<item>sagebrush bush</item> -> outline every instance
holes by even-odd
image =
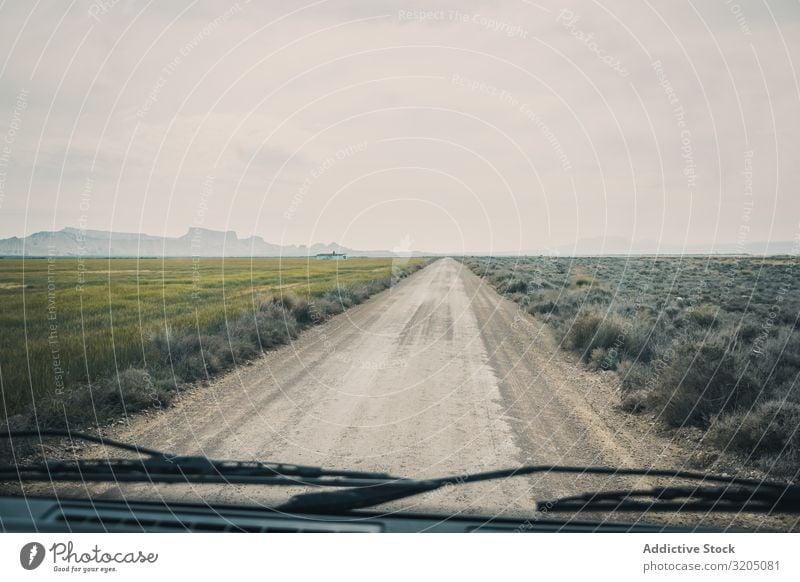
[[[259,349],[251,342],[243,338],[228,337],[232,355],[235,363],[249,360],[253,358],[259,353]]]
[[[623,411],[631,413],[639,413],[646,409],[646,403],[648,399],[648,394],[646,390],[632,390],[623,395],[620,401],[620,407]]]
[[[720,340],[701,343],[689,342],[678,347],[674,358],[662,369],[648,400],[648,407],[659,413],[664,421],[673,426],[693,425],[706,427],[712,418],[718,414],[751,405],[759,396],[761,388],[747,372],[739,359],[724,346],[725,342]]]
[[[320,314],[325,318],[337,315],[344,311],[344,307],[341,301],[334,299],[330,299],[326,297],[323,297],[315,301],[315,304],[318,309]]]
[[[590,369],[602,371],[612,371],[617,370],[619,364],[622,356],[622,352],[613,346],[609,348],[598,347],[591,350],[588,361],[588,365]]]
[[[800,452],[800,404],[776,400],[770,400],[757,405],[752,410],[740,410],[718,419],[711,425],[708,435],[709,441],[721,448],[728,448],[750,456],[763,456],[781,453],[795,454]]]
[[[352,289],[340,286],[329,290],[323,295],[323,299],[324,299],[333,303],[338,303],[343,311],[358,303],[357,299]]]
[[[530,314],[557,314],[559,311],[559,306],[556,300],[549,299],[551,300],[535,301],[530,301],[527,309]]]
[[[584,358],[589,358],[595,348],[609,348],[614,347],[621,349],[620,339],[622,335],[622,326],[618,318],[614,316],[606,316],[594,311],[587,310],[580,313],[571,325],[566,339],[572,347],[582,352]]]
[[[757,372],[760,377],[768,381],[776,396],[781,396],[793,386],[798,383],[797,376],[800,365],[800,331],[794,328],[784,327],[760,341],[759,337],[763,334],[763,329],[753,343],[753,348],[750,352],[751,365]],[[794,401],[800,401],[796,396]]]
[[[101,379],[91,384],[74,386],[57,396],[37,403],[37,426],[41,428],[66,428],[72,425],[98,421],[102,422],[111,417],[126,413],[130,414],[147,408],[166,406],[172,400],[173,392],[168,381],[154,379],[146,370],[139,368],[128,368],[112,378]]]
[[[591,350],[588,360],[588,365],[591,369],[598,370],[602,368],[603,362],[605,358],[605,349],[601,347],[598,347]]]
[[[183,381],[188,382],[194,382],[200,380],[208,379],[219,368],[215,368],[215,362],[213,358],[209,359],[207,355],[201,354],[199,351],[187,354],[175,361],[174,368],[175,375]]]
[[[521,293],[523,294],[527,292],[528,286],[527,282],[522,279],[516,278],[508,280],[504,288],[505,292],[510,294],[515,293]]]
[[[230,346],[223,337],[215,335],[187,335],[174,341],[170,346],[173,374],[179,379],[190,382],[207,378],[211,375],[228,368],[235,360]]]
[[[117,375],[116,380],[101,382],[100,406],[109,406],[112,410],[124,407],[127,412],[134,412],[152,405],[156,397],[165,396],[165,394],[160,394],[151,376],[146,370],[139,368],[128,368]]]
[[[297,336],[298,326],[293,314],[278,303],[270,302],[261,305],[254,315],[255,331],[256,335],[255,340],[261,347],[267,349],[286,344]]]
[[[305,327],[315,323],[315,314],[313,305],[307,298],[294,298],[290,309],[298,325]]]
[[[643,362],[648,362],[652,359],[656,352],[656,345],[659,335],[663,337],[664,331],[664,324],[647,320],[646,316],[638,315],[632,317],[629,315],[623,326],[624,338],[624,351],[627,356],[635,360]]]
[[[647,385],[648,380],[654,373],[651,367],[639,361],[624,360],[618,365],[617,369],[620,379],[620,385],[623,390],[628,392],[639,389]]]

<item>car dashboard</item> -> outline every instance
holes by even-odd
[[[575,520],[566,515],[559,518],[538,519],[496,518],[476,516],[411,513],[391,513],[375,511],[352,511],[342,515],[291,514],[269,508],[231,505],[215,505],[107,500],[60,499],[49,497],[32,497],[0,496],[0,531],[10,532],[73,533],[122,532],[240,532],[263,533],[401,533],[427,532],[438,533],[493,532],[524,533],[547,532],[633,532],[638,533],[699,531],[695,528],[644,523],[613,523]]]

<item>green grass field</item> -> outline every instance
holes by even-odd
[[[227,368],[258,353],[258,349],[286,343],[305,326],[312,325],[389,286],[393,277],[404,276],[425,262],[414,258],[399,266],[390,259],[352,259],[340,262],[299,259],[185,259],[0,259],[0,376],[3,400],[0,417],[30,414],[35,404],[40,424],[65,424],[59,419],[66,414],[78,419],[87,407],[113,413],[167,400],[175,386]]]

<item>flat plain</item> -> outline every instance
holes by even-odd
[[[561,347],[578,355],[586,367],[611,378],[617,386],[619,408],[634,415],[646,415],[659,425],[700,434],[704,460],[712,467],[721,452],[737,456],[746,464],[759,466],[765,471],[796,479],[800,468],[800,331],[797,324],[800,317],[800,267],[796,256],[705,256],[551,257],[544,256],[515,258],[476,257],[463,260],[473,271],[530,314],[547,324]]]
[[[200,380],[250,358],[259,352],[288,342],[305,326],[318,323],[375,293],[422,264],[421,259],[353,258],[346,261],[320,261],[312,259],[251,258],[192,258],[107,259],[53,258],[0,260],[0,374],[3,418],[35,413],[35,425],[43,427],[95,419],[95,415],[117,414],[167,402],[180,382]]]

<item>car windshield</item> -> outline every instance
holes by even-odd
[[[665,476],[546,471],[475,482],[457,476],[534,465],[687,471],[796,484],[800,462],[800,281],[797,184],[798,94],[791,63],[800,53],[786,28],[800,16],[797,4],[773,13],[755,6],[746,20],[725,3],[701,8],[705,19],[676,6],[650,7],[627,1],[630,28],[607,9],[507,1],[421,10],[398,3],[331,2],[293,8],[282,3],[140,7],[117,2],[92,4],[88,13],[61,8],[32,18],[25,2],[1,6],[0,131],[0,431],[76,431],[183,456],[298,464],[417,480],[454,476],[447,486],[376,504],[379,510],[522,517],[549,512],[541,502],[584,493],[687,485]],[[28,481],[21,477],[0,483],[0,494],[274,506],[316,488],[301,484],[123,482],[114,476],[104,481]],[[566,512],[560,517],[787,531],[800,529],[796,514],[720,510],[704,509]],[[63,436],[0,438],[0,464],[14,468],[47,460],[132,459],[138,455]]]

